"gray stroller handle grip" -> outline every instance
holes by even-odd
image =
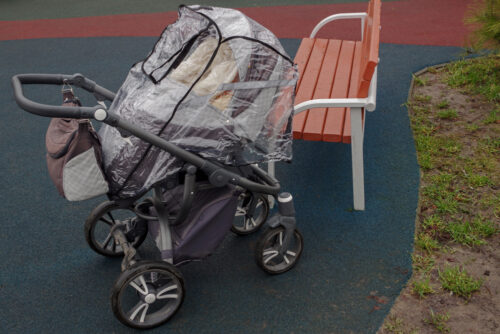
[[[116,97],[114,93],[98,85],[93,81],[86,78],[80,74],[69,75],[59,74],[19,74],[12,77],[12,84],[14,92],[14,97],[18,105],[24,110],[37,115],[47,117],[70,118],[94,118],[95,111],[104,108],[100,105],[93,107],[78,107],[47,105],[32,101],[24,96],[22,85],[27,84],[39,84],[62,85],[66,83],[80,87],[92,93],[101,100],[105,99],[112,101]]]

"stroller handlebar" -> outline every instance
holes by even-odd
[[[69,75],[61,74],[19,74],[12,77],[12,84],[14,92],[14,96],[17,103],[21,108],[31,113],[41,116],[47,117],[70,118],[94,118],[95,111],[104,108],[100,105],[93,107],[76,107],[47,105],[32,101],[24,96],[22,85],[27,84],[42,84],[59,85],[68,84],[80,87],[94,94],[98,100],[105,100],[113,101],[115,94],[105,88],[98,85],[93,81],[80,74]]]

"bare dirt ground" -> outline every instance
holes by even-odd
[[[479,334],[500,333],[500,236],[497,231],[491,236],[484,239],[485,245],[467,245],[461,244],[451,237],[446,228],[438,230],[432,237],[439,242],[439,249],[426,249],[416,246],[414,256],[425,258],[431,263],[426,271],[416,267],[414,262],[413,275],[406,287],[401,293],[377,334],[400,333],[475,333]],[[475,173],[489,175],[490,182],[486,185],[479,183],[474,186],[469,183],[455,183],[458,207],[454,213],[442,216],[445,224],[451,221],[472,221],[475,217],[492,222],[496,227],[500,223],[498,210],[500,195],[500,157],[498,147],[500,128],[499,120],[485,121],[498,106],[480,96],[472,96],[457,89],[450,88],[445,82],[446,69],[429,69],[417,78],[409,102],[410,116],[418,117],[412,106],[418,105],[430,122],[433,133],[443,138],[451,138],[458,148],[450,151],[449,157],[434,162],[433,167],[422,170],[421,187],[421,195],[416,223],[416,235],[422,232],[429,233],[429,227],[422,227],[426,219],[435,215],[438,210],[432,201],[422,200],[422,190],[429,185],[429,177],[445,172],[451,175],[459,175],[462,168],[465,176],[472,171],[466,167],[460,167],[463,161],[471,162]],[[472,294],[470,299],[458,296],[443,287],[439,274],[445,267],[461,265],[474,278],[482,282],[480,289]],[[414,283],[427,279],[431,292],[420,298],[415,292]],[[437,114],[445,109],[457,111],[449,117]],[[432,314],[444,316],[436,319],[432,322]],[[478,163],[486,158],[484,166]],[[492,141],[497,144],[489,145]]]

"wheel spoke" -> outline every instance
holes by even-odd
[[[292,251],[288,250],[287,249],[286,254],[294,257],[296,256],[296,253]]]
[[[283,254],[284,261],[285,259],[286,264],[289,264],[290,262],[290,261],[285,254],[284,256]]]
[[[113,223],[114,225],[116,222],[114,218],[111,213],[112,212],[107,212],[107,214]]]
[[[263,256],[274,254],[278,254],[279,252],[277,250],[270,248],[263,251]]]
[[[272,259],[279,255],[279,253],[277,252],[273,254],[264,259],[263,263],[266,264]]]
[[[142,302],[140,302],[134,306],[128,313],[129,315],[129,319],[133,321],[140,312],[142,312],[140,317],[139,322],[144,322],[147,313],[148,307],[149,309],[149,304]]]
[[[280,232],[279,235],[279,245],[282,246],[283,244],[283,232]]]
[[[103,217],[100,217],[99,220],[109,225],[113,225],[113,224],[112,222],[108,220]]]
[[[176,284],[169,286],[157,293],[156,298],[159,299],[176,299],[180,296],[176,293],[172,294],[165,294],[165,293],[170,291],[175,290],[178,288],[178,285]]]
[[[144,275],[141,275],[133,281],[132,281],[128,284],[133,287],[135,289],[140,293],[144,295],[147,295],[148,293],[148,288],[146,284],[146,282],[143,276]],[[136,282],[138,279],[139,281],[139,283],[145,288],[141,288]]]
[[[237,207],[237,209],[235,215],[236,216],[242,216],[246,215],[246,211],[245,209],[241,207]]]
[[[108,247],[109,243],[113,238],[112,234],[110,233],[102,243],[101,246],[102,249],[106,249]],[[114,241],[113,239],[113,243],[114,245]]]

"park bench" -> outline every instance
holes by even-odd
[[[381,0],[371,0],[366,13],[349,13],[332,15],[324,19],[315,26],[309,38],[303,38],[294,60],[298,67],[299,77],[297,85],[293,126],[293,138],[314,141],[351,143],[354,210],[365,210],[363,158],[363,141],[365,110],[374,111],[376,104],[377,67],[379,59],[378,53],[379,45]],[[327,23],[338,19],[361,19],[361,41],[355,41],[315,38],[318,31]],[[274,175],[274,164],[269,165],[270,173]]]

